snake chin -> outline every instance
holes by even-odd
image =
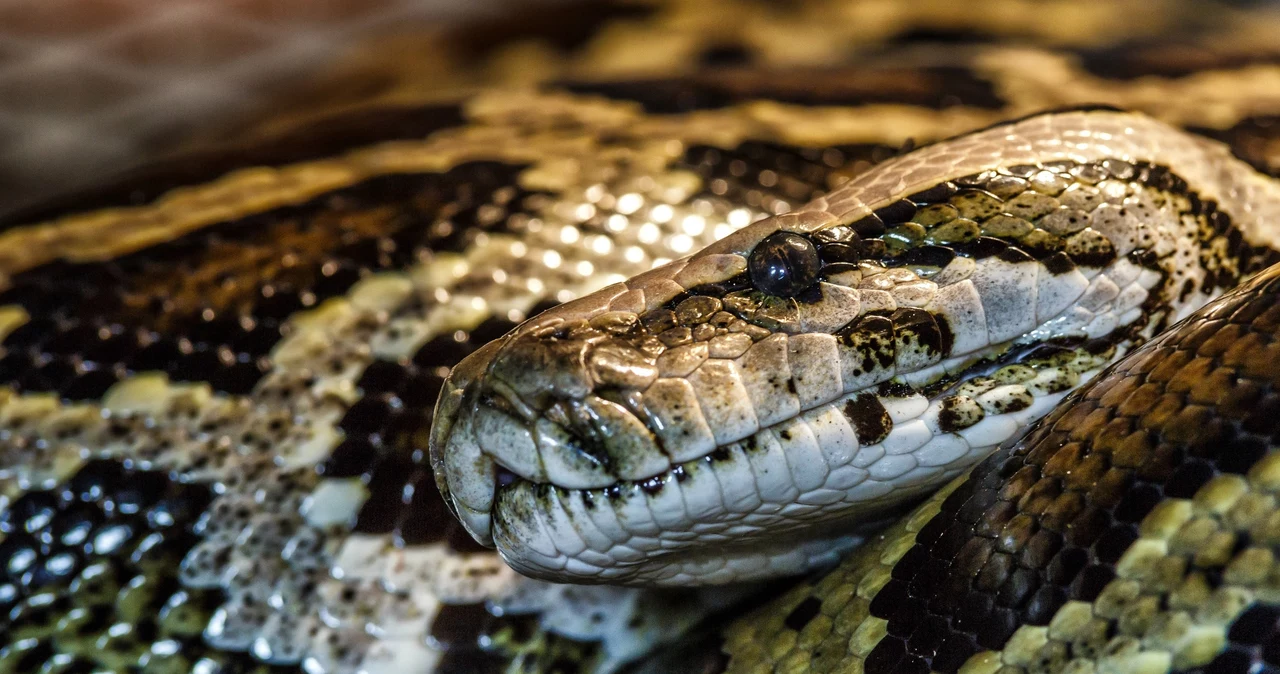
[[[544,580],[562,582],[565,575],[572,575],[576,584],[594,585],[599,584],[654,588],[701,587],[740,585],[795,577],[835,565],[848,553],[864,543],[869,533],[883,527],[890,520],[879,518],[856,527],[838,527],[822,533],[802,528],[792,532],[781,532],[763,541],[754,537],[739,541],[722,538],[703,546],[691,546],[663,556],[658,560],[637,558],[629,564],[615,561],[602,565],[591,564],[591,555],[566,556],[557,554],[541,555],[541,549],[553,549],[550,540],[539,541],[517,522],[497,517],[494,524],[494,538],[499,554],[506,563],[521,574]],[[518,545],[512,537],[520,537]]]

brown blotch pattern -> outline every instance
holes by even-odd
[[[78,264],[55,262],[15,275],[10,288],[0,293],[0,305],[18,305],[33,317],[3,340],[0,361],[0,383],[24,392],[56,392],[66,400],[91,400],[99,397],[113,384],[134,372],[159,370],[175,381],[207,381],[219,392],[247,394],[269,368],[268,354],[283,336],[284,325],[290,314],[346,292],[354,282],[371,272],[406,269],[427,253],[461,249],[483,231],[510,230],[515,212],[530,212],[534,195],[512,186],[521,167],[492,162],[465,163],[444,173],[382,176],[314,199],[301,205],[236,218],[110,261]]]

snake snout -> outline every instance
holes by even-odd
[[[529,403],[545,407],[552,399],[581,398],[590,393],[591,383],[585,359],[590,345],[586,340],[556,337],[554,333],[547,335],[535,332],[515,335],[494,358],[489,374],[496,384],[505,388],[505,392],[514,404]]]
[[[555,322],[543,326],[529,325],[465,358],[451,373],[445,385],[432,434],[431,450],[439,487],[479,542],[491,544],[490,513],[497,490],[518,480],[567,488],[604,487],[617,481],[611,470],[624,461],[614,461],[613,456],[628,457],[634,453],[632,436],[644,425],[622,406],[592,394],[598,383],[616,380],[617,376],[600,377],[599,372],[643,369],[643,363],[631,363],[614,349],[602,346],[599,333],[584,334],[574,323]]]
[[[524,480],[571,489],[601,488],[621,480],[646,478],[670,467],[646,426],[635,395],[656,377],[656,368],[642,353],[580,326],[570,325],[514,335],[494,356],[470,403],[474,435],[481,449],[503,469]]]
[[[474,431],[473,405],[483,387],[484,374],[495,353],[501,349],[502,340],[488,344],[467,357],[454,367],[443,386],[436,407],[429,442],[431,463],[439,491],[473,537],[482,544],[492,545],[489,511],[493,503],[496,486],[493,461],[482,452]]]

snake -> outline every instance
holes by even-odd
[[[625,3],[536,10],[498,28],[469,25],[446,37],[411,35],[411,56],[380,41],[302,98],[255,123],[69,196],[0,218],[0,672],[853,672],[1264,672],[1278,665],[1276,373],[1280,69],[1268,47],[1277,24],[1265,9],[1213,4],[1215,25],[1181,25],[1201,4],[995,2],[989,14],[924,0],[904,3]],[[466,87],[448,91],[416,66],[444,63]]]

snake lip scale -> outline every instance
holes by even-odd
[[[1258,266],[1261,223],[1280,204],[1273,184],[1216,146],[1138,115],[1096,109],[1039,115],[938,143],[886,162],[817,202],[748,227],[688,258],[545,313],[460,364],[444,390],[431,450],[438,480],[472,534],[520,571],[546,579],[637,584],[723,583],[793,573],[824,563],[858,540],[859,526],[880,521],[892,504],[934,488],[976,461],[1136,342],[1186,314]],[[1026,372],[974,397],[962,395],[1003,354],[1037,344],[1055,345],[1071,359],[1015,361]],[[1237,211],[1219,195],[1247,191],[1251,206]]]

